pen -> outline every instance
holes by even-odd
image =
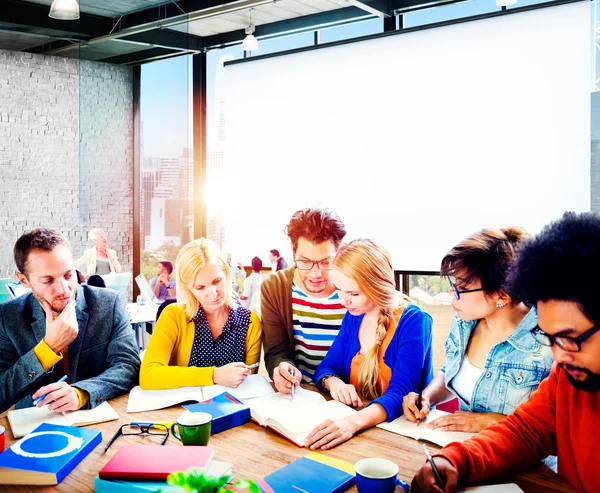
[[[445,486],[441,476],[426,445],[427,444],[423,444],[423,448],[428,461],[431,465],[437,480],[441,489],[444,490]]]
[[[421,417],[420,412],[422,408],[422,395],[424,388],[424,384],[423,371],[421,371],[421,376],[418,389],[419,393],[418,392],[417,409],[419,410],[419,414],[417,417],[417,426],[419,426],[421,422],[420,415]]]
[[[251,369],[259,367],[260,363],[258,362],[255,363],[251,365],[246,365],[247,370],[248,369]]]
[[[37,404],[41,402],[48,394],[44,394],[33,401],[32,406],[33,407],[37,406]],[[63,375],[56,383],[59,383],[64,381],[67,380],[68,376],[67,375]]]
[[[293,401],[295,397],[295,385],[292,381],[291,394],[291,400]],[[295,371],[293,366],[291,364],[289,367],[289,370],[294,378],[295,375]]]

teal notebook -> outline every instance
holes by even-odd
[[[54,485],[59,483],[72,470],[102,441],[102,436],[100,431],[82,428],[43,423],[31,433],[21,439],[0,455],[0,484]]]
[[[259,481],[258,483],[264,493],[298,493],[302,492],[317,493],[339,493],[345,491],[355,484],[355,474],[353,465],[344,461],[332,458],[316,452],[312,452],[306,456],[300,458],[290,463]]]

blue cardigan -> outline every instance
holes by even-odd
[[[403,311],[394,335],[383,357],[383,361],[392,371],[389,386],[382,396],[372,401],[369,405],[377,403],[383,407],[387,414],[387,421],[393,420],[402,414],[402,398],[410,392],[418,392],[420,380],[424,379],[423,388],[427,386],[433,377],[432,354],[432,317],[418,305],[410,303]],[[354,316],[347,312],[342,321],[340,331],[325,357],[315,371],[314,380],[321,389],[320,381],[324,376],[333,374],[349,384],[351,361],[360,349],[358,333],[364,315]]]

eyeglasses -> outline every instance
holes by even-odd
[[[326,259],[318,261],[314,261],[302,259],[298,259],[294,261],[295,266],[300,270],[304,271],[308,271],[312,270],[315,264],[317,265],[319,270],[326,271],[333,269],[333,259]]]
[[[446,276],[451,288],[452,288],[457,300],[461,299],[460,298],[460,294],[475,292],[480,291],[484,291],[484,287],[480,288],[463,290],[459,290],[455,284],[452,280],[452,276]]]
[[[166,424],[147,422],[133,422],[131,423],[122,425],[116,432],[105,447],[105,453],[111,445],[116,441],[119,436],[134,435],[141,435],[146,434],[153,435],[164,436],[160,445],[165,445],[169,435],[169,428]],[[159,430],[161,431],[152,431],[153,429]]]
[[[537,326],[531,330],[533,337],[541,344],[545,346],[551,346],[555,344],[563,350],[569,352],[579,352],[581,349],[581,344],[588,339],[594,334],[600,330],[600,324],[597,324],[577,337],[557,336],[550,335],[546,333]]]

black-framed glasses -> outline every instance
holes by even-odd
[[[459,290],[453,281],[451,277],[452,276],[445,276],[448,281],[455,295],[457,300],[459,300],[461,294],[475,292],[480,291],[484,291],[484,288],[477,288],[473,289]]]
[[[579,352],[581,349],[581,344],[588,339],[594,334],[600,330],[600,324],[597,324],[577,337],[561,336],[555,336],[547,334],[537,326],[531,330],[533,337],[541,344],[545,346],[551,346],[555,344],[563,350],[569,352]]]
[[[320,270],[324,271],[333,270],[333,259],[324,259],[319,261],[315,261],[304,259],[295,259],[294,263],[297,269],[304,271],[309,271],[313,269],[314,265],[317,265]]]
[[[116,441],[119,436],[136,435],[141,435],[146,434],[151,435],[164,436],[160,445],[164,445],[168,439],[169,433],[169,428],[166,424],[149,422],[134,422],[127,424],[123,424],[115,433],[105,447],[105,453],[111,445]]]

